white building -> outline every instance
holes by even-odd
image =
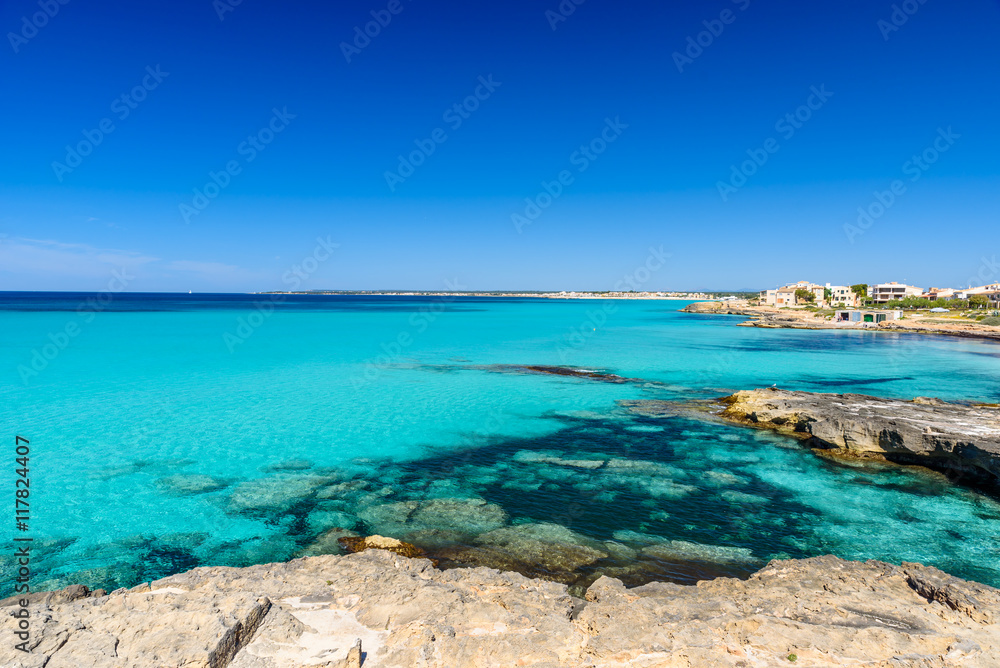
[[[922,288],[907,285],[894,282],[872,285],[869,289],[869,295],[875,303],[885,303],[892,300],[903,299],[907,297],[920,297],[924,292]]]
[[[942,300],[949,300],[958,298],[959,291],[951,288],[939,288],[931,287],[921,296],[931,301]]]
[[[967,299],[975,295],[981,295],[985,296],[989,299],[991,306],[1000,306],[1000,283],[992,284],[968,289],[962,292],[963,297]]]
[[[825,290],[830,292],[830,296],[827,301],[829,305],[835,306],[858,307],[860,299],[858,295],[852,291],[850,287],[846,286],[836,286],[826,283]]]
[[[800,281],[796,283],[787,285],[776,290],[767,290],[760,293],[761,303],[780,308],[804,306],[806,302],[801,302],[796,295],[797,290],[806,290],[812,293],[815,299],[810,303],[819,306],[825,305],[825,287],[806,281]]]

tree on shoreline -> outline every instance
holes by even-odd
[[[814,303],[816,298],[814,293],[806,289],[800,288],[795,291],[796,302],[810,303]]]
[[[925,298],[909,296],[902,299],[897,299],[891,300],[882,304],[883,308],[891,310],[924,310],[932,308],[945,308],[951,310],[960,310],[968,308],[974,305],[968,300],[955,299],[951,300],[943,300],[939,299],[932,301]]]
[[[856,296],[862,305],[868,305],[869,302],[868,297],[868,284],[855,284],[850,287],[851,290]]]
[[[969,296],[968,301],[970,308],[984,308],[989,306],[989,299],[984,295],[977,294]]]

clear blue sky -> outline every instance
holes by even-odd
[[[903,280],[923,286],[965,285],[977,272],[1000,281],[1000,268],[982,262],[1000,254],[1000,133],[997,129],[1000,16],[998,0],[910,0],[914,13],[892,25],[893,2],[750,0],[679,3],[588,0],[557,22],[558,0],[494,2],[362,1],[282,3],[246,0],[219,15],[226,0],[46,2],[52,17],[42,17],[38,0],[8,0],[0,10],[4,142],[0,170],[0,290],[102,290],[124,266],[130,290],[254,291],[291,287],[282,276],[313,254],[320,236],[340,245],[297,286],[306,289],[444,289],[448,279],[473,289],[608,289],[645,262],[652,246],[672,255],[644,285],[648,289],[757,289],[799,279],[839,283]],[[197,215],[181,209],[229,162],[239,171]],[[562,193],[527,226],[511,220],[565,170]],[[847,229],[896,179],[905,189],[867,228]],[[433,152],[402,181],[385,176],[439,128]],[[749,150],[768,159],[741,187],[719,194]],[[65,147],[89,142],[103,123],[114,128],[74,167]],[[388,22],[369,43],[346,49],[374,12]],[[272,121],[280,131],[259,151],[242,142],[269,127],[275,110],[295,117]],[[906,164],[952,128],[935,164]],[[603,134],[614,141],[592,160],[577,151]],[[778,121],[811,101],[808,121],[776,127]],[[708,29],[688,62],[675,58]],[[462,118],[452,108],[478,91],[482,99],[470,99]],[[833,95],[823,102],[810,91],[824,87]]]

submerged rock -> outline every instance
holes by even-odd
[[[609,555],[611,559],[628,564],[634,563],[638,555],[638,551],[631,547],[614,541],[603,541],[603,548]]]
[[[261,468],[262,471],[267,472],[301,471],[313,468],[313,463],[308,460],[302,459],[290,459],[274,463]]]
[[[356,516],[336,510],[331,510],[317,509],[310,513],[306,519],[310,531],[317,532],[321,532],[328,529],[335,528],[353,529],[357,524],[359,520]]]
[[[684,562],[701,561],[719,564],[751,564],[760,563],[749,548],[742,548],[727,546],[708,545],[679,540],[672,540],[644,547],[640,552],[642,555],[659,559]]]
[[[679,478],[687,477],[687,473],[678,467],[652,461],[633,459],[613,458],[608,460],[605,466],[605,471],[609,473],[626,474],[640,476],[648,476],[652,475]]]
[[[899,463],[914,463],[955,472],[996,485],[1000,484],[1000,410],[994,407],[976,406],[924,400],[902,401],[855,394],[822,394],[769,388],[739,392],[722,400],[727,405],[720,415],[732,421],[764,427],[809,440],[810,444],[844,456],[880,458]]]
[[[500,487],[505,490],[513,490],[531,493],[539,491],[544,483],[540,480],[528,478],[525,479],[519,478],[518,479],[508,480],[502,483]]]
[[[408,524],[408,520],[420,503],[414,499],[400,502],[382,503],[373,503],[358,511],[358,516],[373,533],[379,533],[389,535],[401,535],[412,529]]]
[[[229,486],[229,481],[203,474],[182,474],[159,479],[155,484],[166,493],[178,496],[204,494],[223,489]]]
[[[667,539],[657,535],[650,534],[629,530],[618,530],[613,533],[613,538],[617,541],[628,544],[647,545],[666,541]]]
[[[431,530],[445,530],[471,535],[481,534],[503,526],[507,523],[507,515],[501,507],[479,498],[433,498],[371,505],[359,512],[360,518],[374,531],[381,533],[405,538],[416,532]]]
[[[699,561],[720,564],[749,564],[760,563],[749,548],[702,544],[688,541],[671,539],[656,535],[626,530],[614,532],[613,536],[616,540],[640,547],[640,555],[669,561],[682,562]]]
[[[710,470],[703,474],[705,480],[718,485],[723,486],[746,485],[749,481],[736,475],[724,471]]]
[[[436,498],[443,499],[456,498],[460,498],[468,494],[467,490],[459,480],[449,479],[445,480],[434,480],[426,485],[422,496],[427,499]]]
[[[465,544],[469,539],[469,534],[462,532],[454,531],[443,529],[423,529],[407,533],[407,538],[415,544],[426,550],[431,551],[439,550]]]
[[[640,491],[656,499],[679,499],[697,491],[696,487],[679,483],[665,477],[635,474],[635,472],[613,474],[609,473],[602,476],[602,481],[606,484],[610,484],[628,489],[630,491]]]
[[[327,482],[325,478],[317,476],[275,476],[266,478],[251,480],[239,483],[232,491],[227,501],[226,510],[231,513],[274,514],[285,513],[300,502],[312,496]]]
[[[517,566],[519,571],[554,574],[567,574],[574,573],[583,567],[594,563],[609,556],[607,549],[602,543],[585,537],[561,525],[550,523],[528,523],[497,529],[479,536],[475,541],[477,549],[464,550],[463,556],[476,564],[507,563]]]
[[[292,558],[298,548],[294,538],[280,533],[264,536],[258,536],[243,540],[231,541],[219,545],[204,561],[208,563],[223,563],[241,566],[282,561]]]
[[[522,450],[515,453],[512,459],[520,463],[544,463],[562,466],[591,470],[601,468],[605,463],[605,459],[564,459],[553,453]]]
[[[410,517],[410,523],[420,528],[447,529],[475,534],[483,533],[504,526],[508,520],[506,512],[498,505],[489,503],[479,498],[459,499],[451,498],[425,500]]]
[[[323,487],[316,495],[318,499],[339,499],[357,494],[366,490],[371,486],[371,482],[361,479],[341,482]]]
[[[175,532],[159,535],[156,540],[160,543],[179,549],[193,550],[204,544],[210,537],[209,533],[201,532]]]
[[[340,527],[334,527],[321,533],[307,546],[295,554],[295,557],[301,557],[343,554],[346,552],[340,540],[344,538],[353,538],[358,537],[357,533],[351,530]]]
[[[108,480],[138,473],[165,474],[195,464],[194,460],[174,458],[172,459],[157,459],[139,460],[95,471],[88,473],[88,477],[101,480]]]
[[[100,597],[56,596],[33,603],[32,654],[18,652],[11,642],[0,644],[0,665],[23,668],[45,665],[97,668],[167,668],[228,665],[238,668],[296,668],[309,665],[358,668],[361,661],[384,667],[467,668],[491,666],[547,666],[551,668],[692,667],[746,668],[750,666],[1000,666],[1000,591],[915,564],[891,565],[877,561],[851,562],[832,557],[772,562],[746,580],[723,578],[688,586],[655,582],[628,590],[620,580],[602,576],[590,585],[583,600],[569,596],[566,586],[488,569],[436,570],[424,559],[403,559],[380,548],[346,556],[325,556],[244,568],[201,568],[151,583],[150,587]]]
[[[770,503],[770,499],[762,496],[736,491],[730,490],[722,493],[721,497],[725,500],[736,505],[762,505]]]
[[[130,562],[116,562],[111,564],[80,570],[71,573],[54,579],[48,582],[42,582],[34,583],[38,590],[59,588],[78,584],[83,585],[91,590],[103,589],[108,591],[112,591],[121,587],[128,586],[142,579],[142,567],[138,564]]]
[[[473,367],[506,373],[525,373],[571,377],[617,384],[643,382],[639,379],[627,378],[605,371],[564,366],[532,365],[495,365],[486,367]]]

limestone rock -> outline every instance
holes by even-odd
[[[920,464],[933,468],[952,471],[994,484],[1000,483],[1000,410],[994,407],[946,403],[941,401],[902,401],[855,394],[821,394],[768,388],[739,392],[723,400],[727,405],[721,416],[733,421],[764,427],[808,439],[812,445],[847,456],[883,458],[898,463]]]
[[[340,538],[339,542],[347,552],[352,553],[362,552],[366,550],[383,550],[409,558],[421,557],[426,556],[424,552],[413,545],[394,538],[385,537],[378,535],[364,537],[357,537],[345,536]]]
[[[95,597],[41,601],[32,604],[32,654],[17,652],[11,642],[0,644],[0,664],[6,668],[120,668],[299,668],[310,665],[337,668],[478,668],[516,666],[612,668],[695,667],[749,668],[792,665],[787,656],[796,655],[795,665],[818,667],[983,667],[1000,665],[1000,591],[915,564],[892,565],[876,561],[852,562],[830,557],[772,562],[746,580],[722,578],[687,586],[657,582],[629,590],[614,578],[602,577],[589,586],[585,601],[568,596],[567,586],[485,568],[437,570],[425,559],[410,559],[379,549],[343,556],[324,556],[242,568],[201,568],[154,582],[148,590]]]

